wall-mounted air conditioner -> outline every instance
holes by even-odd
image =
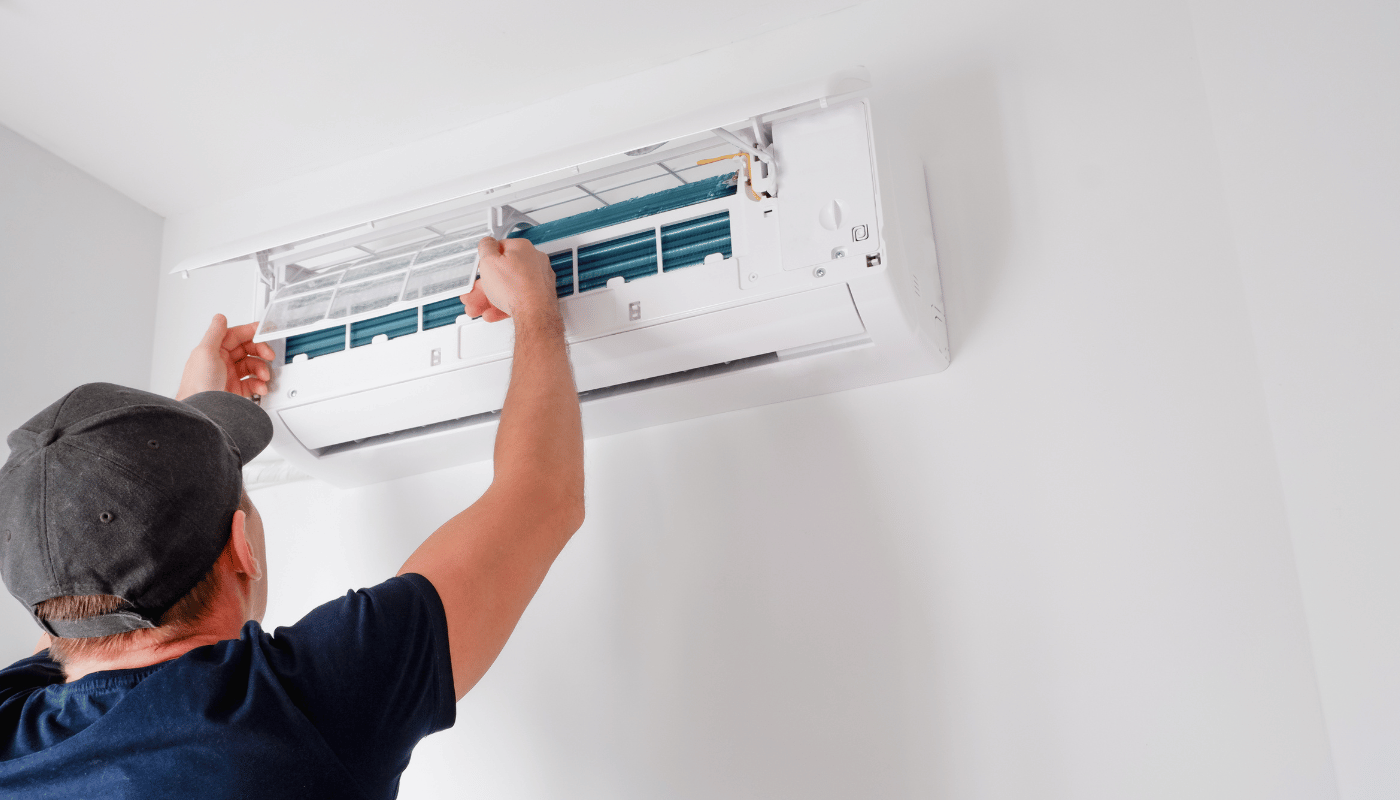
[[[512,324],[467,319],[457,298],[474,280],[477,239],[488,233],[528,238],[551,257],[589,437],[935,372],[949,364],[942,298],[922,165],[881,125],[857,80],[845,79],[839,96],[816,96],[759,114],[720,109],[663,142],[633,140],[631,149],[539,175],[539,165],[521,164],[510,184],[261,249],[243,257],[259,287],[260,339],[276,350],[272,393],[261,399],[275,426],[274,448],[297,468],[338,485],[357,485],[488,458],[511,370]]]

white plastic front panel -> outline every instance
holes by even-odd
[[[580,392],[860,334],[865,330],[845,284],[835,285],[592,339],[572,345],[570,351]],[[503,359],[281,410],[281,420],[304,448],[314,449],[500,409],[509,377],[510,361]]]
[[[809,109],[775,122],[776,137],[787,149],[781,196],[754,203],[742,193],[719,201],[550,243],[545,249],[583,246],[641,228],[728,208],[733,234],[733,257],[574,294],[562,303],[580,390],[623,383],[779,350],[781,359],[624,393],[593,393],[583,404],[586,437],[592,437],[714,413],[935,372],[949,364],[924,174],[916,157],[892,137],[864,101]],[[299,468],[340,485],[361,484],[490,457],[496,417],[471,415],[500,408],[509,379],[512,326],[476,322],[444,327],[279,367],[274,394],[263,401],[275,420],[277,448]],[[785,301],[809,294],[826,299],[848,291],[819,324],[794,322]],[[582,210],[577,200],[534,212],[541,217]],[[857,242],[849,228],[869,224],[867,239]],[[766,307],[775,312],[757,317],[724,316],[729,312],[752,313]],[[635,188],[629,185],[605,190],[624,200]],[[828,212],[831,198],[840,201],[840,223]],[[846,246],[847,257],[831,260],[831,251]],[[568,181],[598,182],[584,173]],[[415,427],[465,418],[460,424]]]
[[[855,259],[876,252],[880,247],[872,160],[865,104],[849,103],[779,121],[773,125],[774,148],[778,164],[778,212],[780,220],[781,261],[785,270],[807,269],[841,258]]]

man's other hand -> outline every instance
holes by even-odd
[[[495,322],[511,316],[534,315],[537,311],[552,317],[559,313],[554,274],[546,255],[525,239],[497,239],[485,237],[478,243],[478,278],[471,291],[460,296],[469,317],[482,317],[488,322]]]
[[[268,344],[251,342],[257,326],[256,322],[229,328],[225,317],[219,314],[214,316],[208,329],[187,360],[176,399],[181,400],[204,391],[227,391],[247,398],[268,393],[272,370],[267,362],[274,357],[274,352]]]

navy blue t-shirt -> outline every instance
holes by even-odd
[[[428,579],[410,573],[318,607],[294,625],[267,635],[255,621],[246,623],[239,638],[197,648],[176,659],[144,668],[96,672],[64,685],[61,668],[43,652],[0,671],[0,796],[34,798],[200,798],[391,798],[397,795],[399,779],[418,740],[455,723],[455,700],[445,617],[440,599]]]

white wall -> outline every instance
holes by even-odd
[[[679,97],[704,101],[743,85],[770,85],[859,62],[872,68],[880,101],[908,118],[927,163],[954,345],[954,367],[941,375],[636,432],[589,443],[589,516],[494,669],[460,707],[457,728],[424,742],[405,778],[403,796],[624,797],[1277,798],[1338,796],[1292,544],[1271,426],[1279,418],[1260,369],[1257,278],[1242,279],[1238,175],[1215,137],[1221,90],[1241,75],[1199,58],[1190,7],[1176,0],[1123,4],[1082,0],[1046,9],[1035,3],[870,3],[590,90],[600,96],[658,99],[600,106],[601,124],[632,125]],[[318,602],[389,575],[420,539],[488,485],[489,465],[477,464],[352,492],[301,482],[257,492],[269,526],[273,586],[269,624],[290,622]],[[462,146],[495,139],[475,127],[276,186],[264,199],[311,215],[332,210],[358,175],[366,187],[440,156],[444,179],[510,154]],[[162,282],[154,382],[171,385],[186,343],[215,309],[248,310],[241,277],[224,272]],[[168,224],[166,263],[211,229],[256,228],[257,193]]]
[[[0,374],[5,375],[5,389],[0,394],[0,432],[7,434],[78,384],[100,380],[144,388],[149,378],[155,322],[156,278],[160,259],[162,220],[157,215],[0,125],[0,315],[6,330],[6,345],[0,349]],[[7,663],[31,652],[39,630],[21,607],[8,598],[0,604],[0,662]],[[9,456],[9,447],[0,443],[0,458]]]
[[[1192,4],[1236,248],[1244,277],[1273,433],[1341,793],[1350,800],[1400,798],[1400,522],[1400,273],[1400,4],[1351,2],[1318,4],[1210,0]]]

